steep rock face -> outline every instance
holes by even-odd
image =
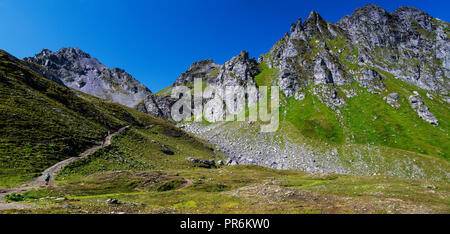
[[[153,95],[148,95],[143,101],[136,105],[136,109],[142,112],[150,114],[156,117],[166,119],[170,119],[171,117],[170,112],[171,114],[171,106],[177,101],[169,97],[160,96],[151,94]]]
[[[42,66],[59,79],[67,86],[98,97],[114,102],[129,106],[134,106],[151,94],[150,90],[123,70],[118,68],[110,69],[88,54],[77,48],[63,48],[56,52],[45,49],[33,57],[25,58],[25,60]]]

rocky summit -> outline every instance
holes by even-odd
[[[45,68],[52,74],[57,77],[67,86],[75,89],[110,101],[119,103],[128,106],[134,106],[146,98],[147,96],[152,94],[150,90],[122,69],[118,68],[108,68],[90,55],[77,48],[63,48],[54,53],[48,49],[44,49],[39,53],[32,57],[25,58],[24,60],[37,64]]]

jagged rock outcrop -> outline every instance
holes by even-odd
[[[426,106],[421,97],[417,92],[413,92],[415,93],[409,97],[409,100],[412,108],[416,111],[419,116],[419,117],[435,126],[438,126],[439,124],[438,120],[437,119],[431,111],[430,112],[427,106]]]
[[[281,90],[287,97],[291,97],[305,88],[310,85],[314,85],[331,84],[330,89],[335,89],[334,86],[344,85],[352,82],[352,77],[346,73],[345,67],[341,64],[336,56],[337,50],[330,49],[324,40],[334,39],[342,30],[337,26],[327,22],[317,13],[312,11],[308,18],[304,22],[300,19],[294,24],[292,24],[290,34],[286,34],[280,41],[276,43],[269,53],[268,57],[264,61],[269,68],[275,68],[279,70],[278,84]],[[341,100],[334,97],[320,99],[330,106],[336,106],[336,101],[328,103],[327,100]],[[336,96],[336,90],[328,92]]]
[[[129,106],[134,106],[146,98],[147,96],[152,94],[150,90],[123,70],[118,68],[110,69],[88,54],[77,48],[63,48],[56,52],[44,49],[33,57],[25,58],[26,61],[40,65],[49,71],[51,75],[58,78],[67,86],[98,97],[114,102]]]
[[[213,60],[209,59],[199,61],[192,64],[187,71],[181,74],[168,90],[157,97],[150,97],[148,98],[138,105],[138,109],[144,112],[153,114],[156,116],[164,118],[170,118],[171,114],[171,105],[177,101],[169,96],[171,96],[171,88],[178,86],[187,86],[192,88],[195,80],[200,78],[203,84],[213,85],[223,91],[224,91],[226,86],[240,86],[255,85],[254,77],[260,73],[257,61],[253,58],[249,58],[248,53],[249,52],[243,51],[240,54],[234,57],[222,65],[216,64]],[[217,114],[216,118],[221,119],[227,113],[228,109],[221,113]],[[210,100],[210,98],[204,98],[202,101],[203,105]],[[224,99],[224,92],[218,94]],[[257,102],[249,97],[249,98],[251,103]],[[194,111],[194,104],[193,102],[191,110]],[[194,98],[192,95],[192,101]]]
[[[381,75],[376,71],[372,69],[366,68],[362,69],[361,68],[361,73],[356,75],[355,76],[356,80],[358,80],[360,86],[364,88],[367,88],[367,91],[372,93],[379,94],[385,87],[385,85],[383,84]]]
[[[217,78],[212,78],[208,80],[214,82],[218,86],[231,86],[240,85],[245,86],[249,84],[251,85],[255,84],[254,77],[259,73],[258,64],[254,58],[250,59],[248,56],[248,52],[242,51],[239,55],[234,57],[230,60],[226,62],[223,66],[221,66],[218,72]]]
[[[240,85],[255,84],[254,78],[259,72],[257,61],[253,58],[250,59],[247,51],[242,51],[240,54],[221,65],[216,64],[213,60],[209,59],[199,61],[192,64],[189,69],[180,75],[171,87],[182,85],[192,85],[195,79],[199,78],[206,82],[220,87]]]

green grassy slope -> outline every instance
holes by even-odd
[[[333,143],[342,143],[346,141],[362,145],[367,144],[382,146],[411,151],[444,159],[450,161],[450,140],[449,136],[450,122],[450,105],[440,100],[424,98],[424,102],[439,120],[440,125],[436,127],[419,118],[416,112],[411,108],[408,98],[417,89],[422,97],[426,97],[426,91],[414,87],[400,80],[385,75],[386,90],[381,94],[372,94],[355,85],[352,87],[359,95],[352,98],[346,98],[346,102],[339,114],[329,109],[314,96],[308,93],[304,100],[298,101],[292,98],[287,99],[287,105],[283,106],[281,110],[282,114],[286,109],[286,114],[283,120],[290,122],[305,136],[312,139]],[[382,98],[393,92],[399,93],[401,107],[397,110],[387,104]]]
[[[242,165],[215,169],[188,169],[139,172],[127,171],[116,171],[100,172],[81,177],[75,177],[59,182],[57,187],[32,190],[15,197],[22,203],[33,207],[23,210],[7,210],[0,213],[166,213],[361,213],[448,213],[450,205],[448,184],[430,183],[414,180],[401,179],[389,176],[313,175],[302,172],[289,170],[277,170],[253,166]],[[111,198],[117,199],[119,204],[110,204],[106,201]]]
[[[305,99],[298,101],[293,97],[287,98],[281,93],[280,122],[280,127],[275,137],[283,140],[279,144],[270,137],[265,140],[259,135],[254,135],[256,130],[249,128],[254,125],[241,125],[237,123],[224,123],[220,129],[220,133],[215,130],[205,135],[211,136],[218,134],[227,138],[223,140],[228,142],[241,141],[255,149],[261,148],[262,143],[266,146],[279,146],[280,150],[284,149],[283,138],[302,147],[311,148],[324,158],[335,149],[337,161],[351,174],[388,174],[406,178],[418,178],[426,180],[449,181],[450,157],[449,121],[450,117],[449,104],[437,98],[427,98],[427,92],[394,77],[389,73],[379,70],[383,82],[386,87],[380,94],[374,94],[359,86],[356,82],[343,86],[336,86],[339,95],[345,99],[345,103],[339,111],[334,111],[329,108],[310,92],[315,85],[308,85],[303,91],[306,95]],[[418,91],[426,104],[439,120],[439,126],[434,126],[420,118],[411,107],[408,98],[414,91]],[[258,86],[269,86],[276,82],[278,75],[277,69],[269,69],[263,62],[260,66],[262,72],[254,78]],[[383,97],[395,92],[400,94],[400,108],[396,109],[387,104]],[[352,89],[356,96],[349,98],[343,93]],[[303,157],[299,154],[291,156],[290,161],[295,162],[297,157]],[[293,162],[288,168],[296,168]],[[246,108],[246,117],[250,108]],[[258,157],[250,153],[249,157]],[[211,125],[206,121],[203,125]]]
[[[146,157],[162,157],[161,148],[169,148],[174,150],[179,160],[184,156],[200,156],[208,158],[214,156],[212,148],[193,138],[166,122],[129,108],[69,89],[45,78],[40,74],[29,68],[29,64],[17,59],[5,52],[0,50],[0,176],[0,187],[8,187],[18,185],[36,176],[46,168],[60,161],[77,155],[86,149],[101,142],[108,130],[112,132],[123,126],[130,125],[131,129],[126,134],[130,144],[135,143],[135,150],[139,150],[138,145],[152,138],[159,140],[152,149],[157,153]]]
[[[287,112],[283,120],[290,122],[305,136],[311,139],[334,143],[342,143],[346,141],[362,145],[369,144],[411,151],[444,159],[450,161],[450,139],[449,135],[450,127],[450,104],[436,98],[427,98],[427,91],[395,78],[393,74],[377,68],[371,67],[382,76],[382,81],[386,88],[379,94],[373,94],[358,86],[355,81],[350,85],[336,87],[341,97],[345,99],[346,103],[339,114],[329,109],[308,92],[312,87],[310,85],[304,88],[307,93],[306,100],[296,101],[292,98],[288,99],[282,108],[282,112]],[[324,39],[314,38],[310,40],[311,51],[300,55],[299,61],[307,60],[323,49],[320,42],[324,42],[333,52],[336,62],[342,65],[344,70],[353,74],[359,73],[363,67],[358,66],[359,50],[340,34],[333,39]],[[412,109],[408,99],[414,91],[418,91],[426,104],[439,121],[439,127],[433,126],[420,118]],[[374,63],[386,63],[388,67],[397,66],[399,64],[391,64],[385,59],[396,52],[385,48],[378,48],[371,53],[375,58]],[[388,95],[395,92],[400,94],[400,109],[396,110],[382,99]],[[346,98],[341,89],[352,89],[357,92],[357,96],[352,98]],[[262,74],[270,73],[274,70],[263,66]],[[267,85],[259,77],[257,84]],[[304,78],[311,76],[313,74],[306,74]],[[302,70],[297,70],[301,74]]]

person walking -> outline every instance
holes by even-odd
[[[50,180],[51,176],[48,172],[45,176],[45,184],[48,185]]]

